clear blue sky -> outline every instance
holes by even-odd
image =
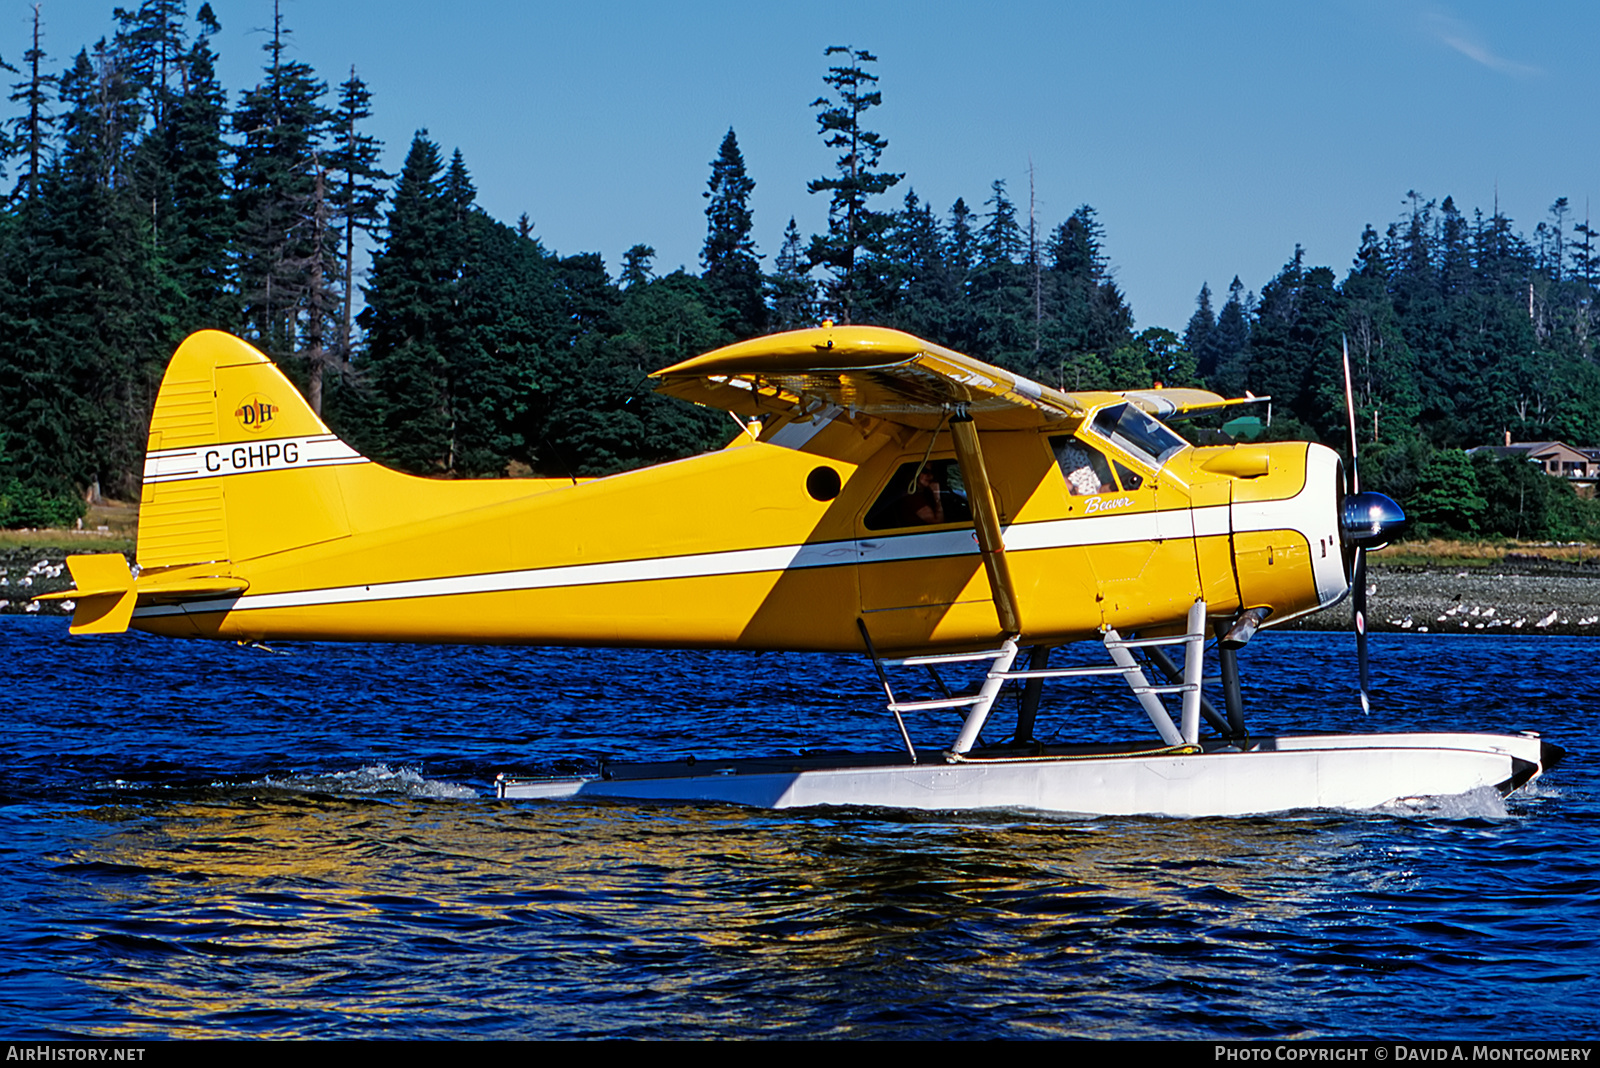
[[[642,241],[658,249],[657,269],[697,268],[708,166],[727,128],[735,127],[753,180],[756,239],[769,264],[791,213],[806,234],[822,229],[826,205],[804,185],[832,167],[808,104],[823,92],[824,47],[844,43],[876,52],[884,102],[868,123],[890,140],[883,165],[907,176],[885,207],[897,206],[908,186],[942,212],[960,195],[978,208],[1001,177],[1026,217],[1031,160],[1039,222],[1047,230],[1087,201],[1105,224],[1108,253],[1139,323],[1183,329],[1202,281],[1222,294],[1234,275],[1257,291],[1302,243],[1310,261],[1346,273],[1364,223],[1382,228],[1399,215],[1407,190],[1488,212],[1496,199],[1528,237],[1556,197],[1568,196],[1580,222],[1590,197],[1600,220],[1600,142],[1594,126],[1600,5],[1575,0],[1527,4],[1354,0],[1307,3],[756,3],[519,3],[482,0],[283,0],[294,56],[335,86],[354,64],[375,94],[372,132],[386,140],[390,169],[396,170],[416,129],[464,155],[485,210],[508,223],[526,211],[546,246],[558,252],[600,251],[614,271],[625,248]],[[233,94],[258,80],[271,0],[216,0],[223,80]],[[110,0],[41,0],[53,66],[112,29]],[[0,54],[15,64],[25,47],[32,0],[2,0]]]

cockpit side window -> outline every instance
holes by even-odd
[[[868,530],[882,530],[956,523],[971,523],[972,517],[958,463],[955,459],[933,459],[925,463],[911,462],[902,464],[862,521]]]
[[[1098,450],[1074,437],[1063,435],[1049,438],[1058,465],[1072,495],[1083,496],[1116,491],[1117,487],[1106,459]]]
[[[1102,408],[1095,416],[1092,425],[1095,432],[1125,450],[1137,459],[1147,462],[1154,468],[1158,468],[1188,444],[1180,436],[1130,403],[1123,403]]]

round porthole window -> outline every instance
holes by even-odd
[[[819,466],[809,473],[806,482],[807,491],[816,501],[829,501],[837,497],[841,490],[841,480],[836,470],[826,466]]]

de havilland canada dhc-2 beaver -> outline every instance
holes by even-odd
[[[1535,734],[1321,734],[1256,737],[1245,727],[1235,652],[1258,631],[1354,597],[1362,699],[1366,699],[1364,552],[1389,540],[1406,520],[1392,499],[1348,485],[1336,452],[1304,441],[1195,447],[1162,422],[1241,403],[1193,388],[1065,393],[892,329],[827,324],[730,345],[655,373],[659,392],[733,413],[745,429],[721,451],[598,479],[433,480],[393,472],[365,458],[333,434],[268,358],[238,338],[208,330],[185,340],[168,365],[150,421],[135,568],[120,555],[71,556],[74,635],[141,631],[186,638],[615,646],[854,652],[870,658],[887,699],[892,751],[618,764],[572,777],[499,776],[500,797],[700,800],[770,807],[856,805],[947,810],[1007,808],[1090,814],[1232,815],[1319,808],[1366,809],[1404,798],[1519,788],[1563,755]],[[1034,733],[1042,686],[1095,674],[1125,682],[1158,737],[1124,744],[1041,742]],[[960,726],[942,748],[915,745],[907,724],[953,713]],[[1020,691],[1004,743],[980,739],[1001,690]],[[1101,666],[1051,666],[1051,650],[1078,641],[1103,646]],[[940,689],[932,698],[907,698],[905,668],[927,668]],[[1213,636],[1222,675],[1216,704],[1204,691],[1205,648]],[[978,676],[965,692],[951,692],[936,675],[940,666]]]

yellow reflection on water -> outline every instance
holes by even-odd
[[[1282,958],[1249,950],[1254,941],[1302,928],[1310,913],[1338,908],[1347,891],[1380,889],[1410,877],[1363,845],[1354,819],[1072,821],[1020,815],[965,818],[859,812],[775,813],[696,805],[549,804],[255,796],[115,812],[110,833],[74,853],[71,864],[113,866],[96,877],[106,913],[84,923],[81,937],[101,942],[100,969],[82,977],[120,1008],[92,1032],[101,1038],[158,1033],[186,1037],[420,1034],[497,1036],[614,1033],[653,1022],[673,1033],[783,1032],[832,998],[972,1001],[982,989],[999,1005],[1045,982],[1069,993],[1175,976],[1200,983],[1270,981]],[[1046,1013],[1017,1021],[1023,1031],[1084,1034],[1083,1025]],[[1105,959],[1116,975],[1070,977]],[[1176,958],[1160,951],[1177,943],[1199,948]],[[762,993],[785,991],[785,1010]],[[1147,1000],[1123,992],[1130,1008]]]

